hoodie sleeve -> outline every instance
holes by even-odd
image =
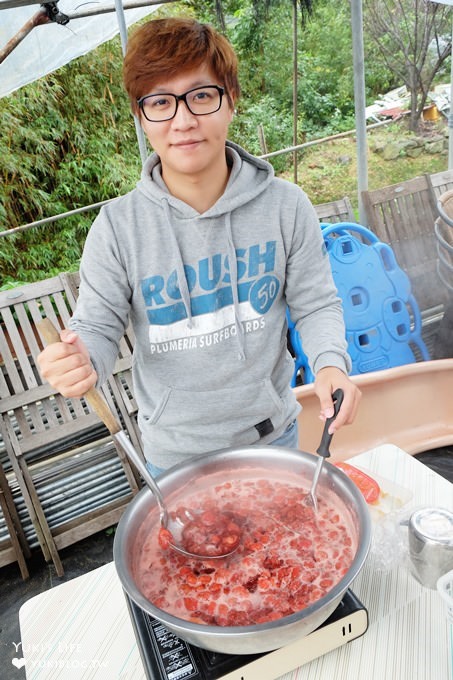
[[[102,208],[100,214],[93,223],[87,237],[80,265],[81,282],[76,309],[69,325],[80,336],[87,347],[94,367],[98,375],[98,385],[102,385],[113,370],[118,353],[120,341],[127,328],[130,308],[131,292],[127,275],[115,235],[108,217],[108,211]]]
[[[333,280],[329,258],[323,240],[318,218],[312,204],[301,190],[293,226],[292,239],[287,263],[286,284],[286,297],[291,317],[300,335],[304,351],[307,355],[310,367],[315,375],[321,369],[328,366],[335,366],[347,374],[351,368],[351,361],[347,349],[342,304]]]

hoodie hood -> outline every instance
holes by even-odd
[[[162,178],[160,157],[154,153],[148,158],[143,167],[140,180],[137,185],[138,190],[154,202],[159,203],[165,198],[171,209],[181,218],[192,218],[209,219],[236,210],[257,197],[267,188],[274,178],[274,171],[272,165],[251,155],[239,146],[227,140],[226,145],[226,154],[227,162],[231,169],[230,176],[224,193],[214,205],[204,213],[200,214],[190,206],[170,194]]]
[[[199,221],[217,219],[223,220],[225,235],[227,243],[228,263],[231,280],[235,325],[240,359],[245,360],[244,330],[240,320],[239,309],[237,259],[233,233],[234,211],[241,208],[264,192],[274,178],[274,170],[270,164],[251,155],[239,146],[231,142],[226,142],[227,163],[231,169],[229,178],[224,192],[215,204],[205,212],[201,214],[184,202],[170,194],[162,177],[160,157],[154,153],[148,158],[143,167],[141,177],[137,187],[145,196],[158,205],[163,212],[173,244],[176,258],[176,268],[179,288],[187,319],[187,326],[190,330],[193,325],[189,285],[180,248],[174,226],[174,220],[188,220]]]

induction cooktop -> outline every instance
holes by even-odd
[[[247,655],[233,655],[214,652],[199,648],[186,642],[167,629],[163,624],[146,613],[125,594],[146,676],[150,680],[272,680],[306,663],[363,635],[368,628],[368,611],[351,590],[347,590],[342,600],[336,609],[322,625],[310,634],[291,644],[269,652]]]

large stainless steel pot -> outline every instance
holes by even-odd
[[[226,627],[199,624],[186,621],[169,614],[153,605],[141,592],[134,579],[134,550],[141,525],[150,512],[156,509],[155,499],[147,488],[140,491],[125,511],[116,530],[114,545],[114,559],[118,575],[124,589],[134,602],[153,617],[159,620],[171,631],[191,644],[214,651],[231,654],[251,654],[269,651],[287,645],[307,635],[324,622],[340,603],[343,595],[364,564],[371,543],[371,523],[368,508],[360,492],[341,470],[326,462],[318,484],[318,497],[325,493],[336,504],[356,535],[358,547],[350,569],[337,585],[325,596],[305,609],[275,621],[257,625]],[[292,449],[266,446],[254,446],[235,449],[228,449],[194,458],[169,470],[159,477],[159,485],[167,500],[176,492],[193,491],[212,475],[221,474],[223,479],[240,477],[247,474],[247,469],[259,468],[268,474],[271,479],[282,471],[301,474],[301,487],[308,488],[316,466],[317,456]]]

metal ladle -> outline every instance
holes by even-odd
[[[231,550],[222,554],[208,555],[187,551],[180,545],[181,535],[184,523],[175,519],[171,519],[167,510],[160,488],[148,470],[141,456],[134,447],[116,419],[110,408],[99,391],[94,386],[83,396],[94,411],[106,426],[113,438],[120,446],[128,458],[132,462],[155,497],[159,508],[159,516],[161,527],[170,533],[172,540],[168,540],[168,545],[177,552],[187,557],[198,559],[222,559],[232,554],[236,551],[240,541],[238,540]],[[60,335],[50,320],[46,318],[36,324],[47,344],[60,342]],[[201,511],[192,510],[186,513],[186,517],[190,520]]]
[[[317,450],[319,456],[315,470],[310,490],[308,494],[307,498],[317,514],[318,508],[316,493],[317,486],[324,462],[325,458],[330,457],[330,445],[333,435],[328,432],[330,426],[337,416],[344,398],[344,394],[342,389],[336,389],[332,396],[334,408],[334,415],[326,419],[320,444]]]

